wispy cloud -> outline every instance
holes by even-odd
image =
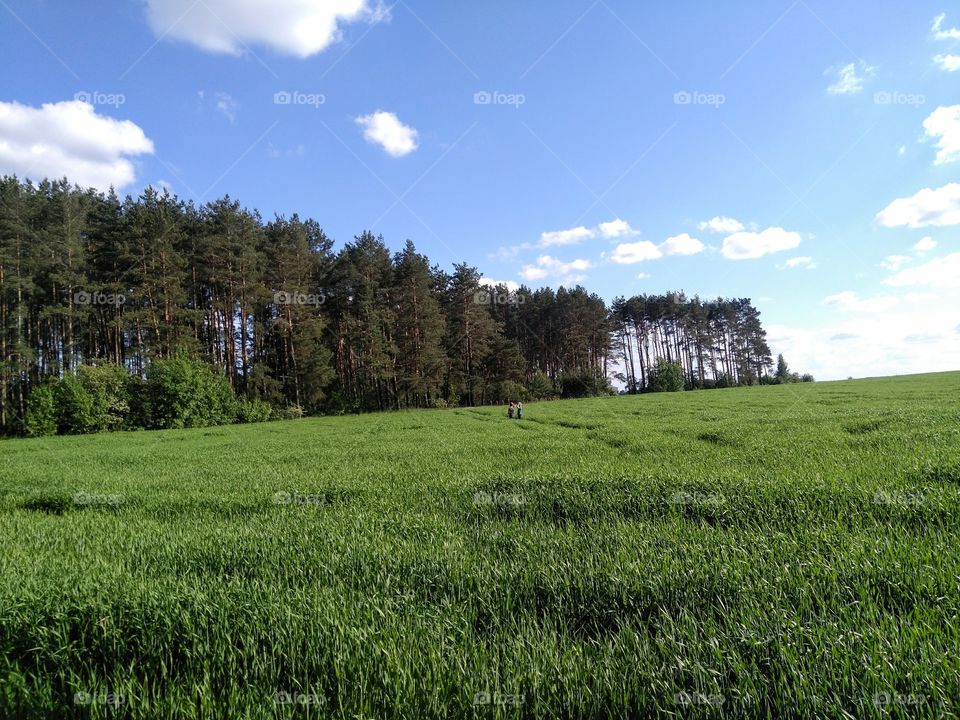
[[[858,63],[852,62],[839,67],[830,68],[825,72],[835,76],[835,82],[827,87],[827,93],[831,95],[847,95],[860,93],[863,89],[865,80],[875,73],[875,68],[861,61]]]

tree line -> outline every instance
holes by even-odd
[[[266,404],[289,415],[500,403],[513,399],[569,397],[613,392],[610,379],[620,379],[632,393],[653,389],[657,361],[681,363],[686,387],[758,382],[773,365],[758,314],[747,299],[704,302],[677,294],[618,298],[609,309],[603,299],[579,286],[569,289],[487,287],[477,269],[462,262],[447,270],[433,264],[410,242],[393,254],[382,239],[365,230],[338,250],[315,220],[279,216],[267,221],[228,196],[200,206],[149,188],[136,198],[75,187],[66,180],[31,183],[10,176],[0,180],[0,429],[7,434],[23,431],[30,393],[54,380],[82,376],[84,366],[112,366],[146,382],[152,363],[188,358],[207,362],[241,400]]]
[[[656,378],[657,369],[666,363],[678,365],[686,388],[726,387],[743,384],[752,385],[769,379],[773,361],[758,311],[747,298],[702,300],[698,297],[688,298],[682,293],[668,293],[663,295],[640,295],[629,298],[618,297],[611,303],[611,317],[616,326],[617,346],[622,354],[624,369],[622,379],[629,391],[649,389]]]

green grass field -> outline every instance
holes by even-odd
[[[0,718],[99,717],[161,718],[730,717],[958,717],[960,707],[960,372],[924,376],[528,404],[523,421],[508,421],[502,408],[423,411],[213,428],[0,442]]]

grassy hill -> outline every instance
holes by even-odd
[[[311,419],[246,426],[0,442],[0,717],[260,718],[265,717],[841,717],[957,717],[960,699],[960,373],[529,404],[523,421],[508,421],[501,407]]]

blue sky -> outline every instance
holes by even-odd
[[[492,279],[535,286],[579,283],[605,297],[681,289],[692,295],[752,297],[762,312],[774,350],[784,352],[794,368],[828,379],[958,368],[960,361],[960,96],[960,4],[797,1],[651,4],[608,0],[478,4],[357,0],[166,0],[55,3],[44,0],[1,0],[0,58],[7,70],[0,79],[0,171],[35,178],[53,174],[135,195],[150,183],[202,203],[229,193],[268,218],[277,213],[315,217],[339,245],[369,227],[398,250],[408,237],[441,266],[466,259]]]

